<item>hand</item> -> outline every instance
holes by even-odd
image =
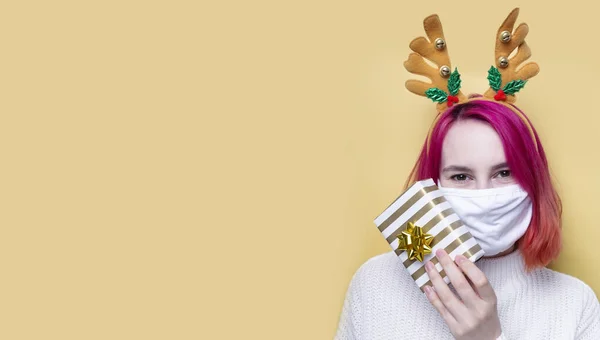
[[[458,294],[460,299],[451,291],[431,262],[426,263],[426,269],[434,288],[426,285],[425,292],[429,300],[441,315],[455,338],[461,340],[493,340],[498,338],[502,332],[497,310],[497,299],[494,291],[483,272],[470,261],[461,255],[456,256],[456,265],[444,250],[440,249],[436,253],[437,258]]]

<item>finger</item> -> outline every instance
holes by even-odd
[[[466,310],[463,304],[450,289],[437,270],[431,262],[427,262],[426,267],[427,273],[434,288],[441,301],[454,317],[457,321],[464,315]]]
[[[484,273],[472,262],[467,259],[464,256],[460,255],[457,258],[457,263],[463,272],[472,283],[473,286],[477,293],[483,300],[492,302],[496,300],[496,296],[494,291]]]
[[[467,307],[473,307],[479,298],[467,280],[461,269],[457,266],[449,255],[442,248],[435,253],[446,274],[460,297]]]
[[[476,295],[477,295],[479,299],[482,299],[481,296],[480,297],[472,281],[467,277],[467,279],[470,285],[474,291]]]
[[[427,297],[430,302],[439,313],[445,321],[448,326],[452,329],[455,329],[458,323],[454,317],[443,304],[438,295],[435,291],[431,286],[425,286],[424,290]]]

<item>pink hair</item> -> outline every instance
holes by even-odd
[[[415,181],[431,178],[437,182],[440,173],[442,149],[444,138],[455,121],[466,119],[477,119],[488,123],[498,134],[502,141],[507,162],[515,179],[528,193],[533,203],[533,214],[531,223],[525,234],[518,242],[518,246],[525,260],[527,269],[546,266],[558,256],[561,248],[561,224],[562,206],[561,201],[552,183],[547,160],[544,150],[539,140],[537,133],[524,113],[517,108],[512,106],[521,112],[533,130],[536,139],[533,140],[528,127],[520,117],[509,108],[502,104],[486,100],[472,100],[463,104],[454,106],[441,113],[431,132],[429,150],[426,142],[407,182],[407,186]]]

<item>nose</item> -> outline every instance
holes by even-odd
[[[477,179],[476,182],[476,189],[479,190],[493,188],[491,179]]]

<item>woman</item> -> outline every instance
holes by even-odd
[[[464,97],[453,86],[447,86],[450,92],[437,108],[440,112],[429,134],[408,183],[424,179],[434,179],[455,211],[484,249],[487,255],[475,263],[457,255],[454,261],[441,249],[435,254],[451,283],[447,285],[436,270],[425,264],[431,283],[422,294],[394,251],[373,257],[361,266],[352,279],[345,300],[335,340],[360,339],[531,339],[600,339],[600,305],[592,289],[577,278],[544,268],[560,254],[561,203],[551,182],[546,155],[535,130],[523,112],[497,94],[501,92],[497,87],[493,95]],[[508,25],[511,31],[516,15],[514,10],[498,32],[500,40]],[[436,41],[434,24],[426,20],[425,25],[432,45]],[[514,72],[527,80],[538,71],[529,66],[527,74]],[[407,83],[410,91],[425,95],[425,89],[416,90]],[[517,45],[522,48],[525,40],[523,35]],[[435,49],[431,46],[422,50],[431,52]],[[441,37],[441,25],[437,33]]]
[[[355,339],[451,339],[453,335],[457,339],[600,339],[600,305],[591,288],[576,278],[543,267],[558,256],[560,245],[560,202],[551,183],[546,157],[541,144],[534,145],[522,120],[504,105],[485,100],[472,100],[467,103],[454,106],[442,114],[431,134],[430,153],[424,147],[414,172],[416,179],[434,178],[449,199],[454,194],[453,189],[488,192],[518,186],[528,193],[532,209],[524,235],[503,233],[504,239],[481,237],[480,241],[487,241],[492,245],[518,241],[494,256],[482,258],[474,264],[458,256],[454,262],[444,253],[436,253],[452,284],[449,288],[435,270],[428,270],[434,289],[427,289],[424,296],[393,251],[374,257],[361,266],[354,276],[347,293],[336,337],[340,340]],[[517,217],[509,222],[520,222]],[[513,224],[506,229],[514,230]]]

